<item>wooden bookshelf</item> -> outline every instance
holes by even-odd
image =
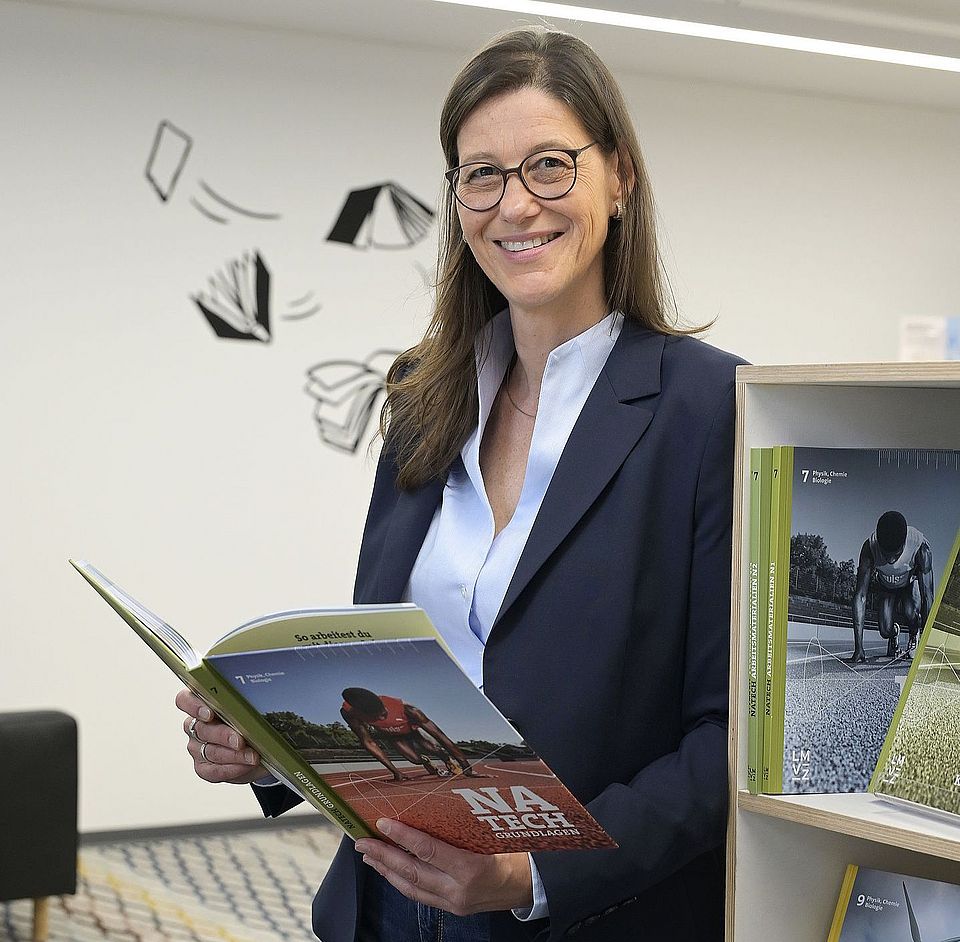
[[[746,658],[749,485],[749,448],[781,444],[829,447],[960,448],[960,363],[830,365],[739,367],[737,374],[737,410],[731,632],[730,812],[728,826],[726,930],[727,942],[825,942],[845,867],[849,863],[960,883],[960,821],[903,808],[867,795],[754,796],[745,791],[746,695],[741,676]]]

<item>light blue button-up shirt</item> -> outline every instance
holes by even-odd
[[[622,328],[623,316],[616,312],[555,348],[547,357],[521,494],[510,522],[497,534],[480,467],[480,445],[493,405],[515,351],[509,312],[505,309],[491,320],[477,346],[479,408],[478,425],[461,450],[464,471],[457,468],[449,473],[438,508],[414,564],[404,598],[424,609],[474,683],[483,689],[483,655],[485,645],[567,440]],[[514,911],[519,918],[532,919],[548,915],[547,900],[532,857],[530,861],[534,887],[534,908],[529,911]]]

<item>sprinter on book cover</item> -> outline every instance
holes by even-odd
[[[210,657],[214,669],[235,684],[249,702],[371,829],[380,817],[395,818],[457,847],[484,853],[612,846],[613,842],[513,728],[489,703],[434,638],[414,638],[392,641],[330,644]]]
[[[913,450],[814,448],[792,448],[792,470],[785,495],[789,523],[779,552],[789,554],[787,611],[776,616],[785,620],[785,645],[778,653],[784,686],[781,788],[783,792],[852,792],[866,789],[907,674],[919,632],[932,607],[935,588],[941,578],[960,520],[960,453]]]

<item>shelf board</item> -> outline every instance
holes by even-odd
[[[869,794],[787,795],[753,795],[741,790],[736,797],[739,810],[792,822],[960,862],[960,816],[955,822],[948,817],[900,807]]]
[[[947,386],[960,386],[960,362],[939,361],[932,362],[820,364],[741,366],[737,368],[737,378],[740,383],[785,385],[812,384],[843,386]]]

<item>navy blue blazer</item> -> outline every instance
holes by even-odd
[[[492,942],[553,941],[572,934],[585,942],[630,942],[634,940],[721,942],[723,935],[723,845],[727,799],[727,710],[735,368],[741,360],[692,338],[660,336],[628,320],[568,440],[486,645],[484,660],[485,692],[620,845],[619,849],[537,853],[535,859],[549,900],[550,918],[522,924],[508,912],[492,914]],[[355,603],[399,601],[442,493],[442,480],[410,492],[397,490],[392,452],[385,448],[378,467],[359,558]],[[345,838],[313,903],[313,926],[322,942],[353,942],[366,868]],[[266,814],[279,814],[297,801],[286,789],[257,790]]]

